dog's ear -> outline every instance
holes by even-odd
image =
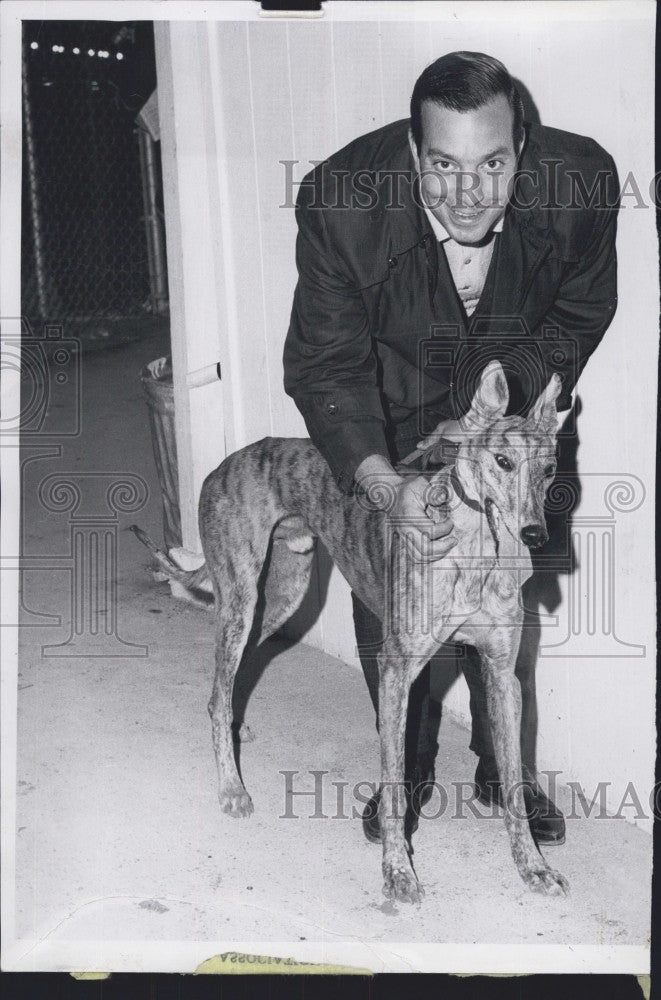
[[[528,418],[535,428],[554,433],[557,429],[558,421],[556,401],[561,391],[562,385],[561,377],[557,373],[553,373],[547,387],[540,395],[530,412]]]
[[[465,424],[467,429],[477,429],[486,427],[505,414],[509,400],[509,392],[504,372],[501,363],[494,359],[485,368],[482,373],[479,385],[473,397],[470,409],[462,420]]]

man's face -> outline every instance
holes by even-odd
[[[516,170],[519,150],[515,150],[513,140],[513,112],[505,96],[500,95],[480,108],[464,112],[456,112],[426,100],[422,105],[422,141],[419,155],[412,137],[410,141],[416,168],[420,174],[422,195],[425,203],[455,241],[469,245],[479,243],[503,214],[507,203],[509,185]]]

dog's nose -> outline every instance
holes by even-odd
[[[532,548],[536,548],[542,545],[546,542],[548,537],[546,531],[542,525],[536,524],[532,524],[523,527],[520,532],[520,536],[523,543],[527,546]]]

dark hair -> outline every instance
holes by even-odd
[[[454,111],[463,112],[479,108],[501,94],[506,97],[514,115],[513,139],[516,150],[524,136],[524,111],[520,95],[507,69],[500,61],[483,53],[459,51],[444,55],[426,68],[415,83],[411,99],[411,131],[419,153],[422,141],[422,125],[421,114],[423,101],[429,101]]]

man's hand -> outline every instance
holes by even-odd
[[[407,538],[416,555],[434,560],[442,558],[456,545],[457,538],[452,534],[453,525],[449,512],[444,506],[433,506],[429,503],[430,493],[428,480],[422,476],[404,478],[393,470],[389,462],[380,455],[366,457],[355,473],[355,479],[373,504],[385,511],[392,526],[396,526]]]
[[[416,476],[402,481],[398,486],[393,507],[388,513],[389,523],[403,534],[417,556],[435,560],[442,558],[456,545],[457,539],[452,533],[454,527],[449,511],[443,506],[431,506],[429,502],[429,482],[424,476]]]
[[[461,424],[459,420],[449,418],[439,423],[432,433],[416,444],[416,449],[421,450],[426,450],[438,443],[442,438],[451,441],[459,442],[466,436],[466,430]]]

